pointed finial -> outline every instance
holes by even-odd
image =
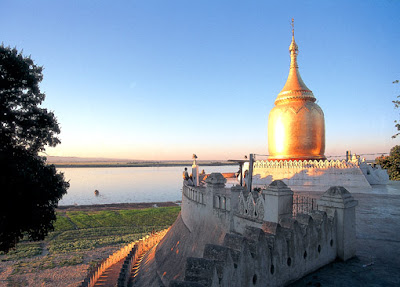
[[[298,46],[295,41],[294,36],[294,20],[292,17],[291,21],[292,31],[292,40],[289,49],[291,61],[290,64],[290,69],[288,77],[285,85],[281,92],[279,93],[277,98],[275,104],[286,101],[290,99],[296,98],[305,99],[315,102],[316,100],[312,93],[304,83],[301,78],[298,69],[297,60],[298,50]]]
[[[297,55],[298,51],[298,47],[295,41],[294,36],[294,19],[293,17],[291,21],[292,31],[292,41],[289,47],[289,50],[292,55],[293,52],[293,55]],[[294,61],[292,61],[295,66],[297,66],[295,58]]]
[[[292,31],[292,37],[294,37],[294,19],[293,17],[291,21]]]

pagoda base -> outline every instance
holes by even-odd
[[[323,192],[332,186],[343,186],[349,191],[353,193],[367,192],[372,190],[371,186],[360,168],[357,164],[351,162],[343,161],[313,160],[315,161],[281,161],[267,160],[269,161],[257,161],[254,163],[252,183],[252,187],[262,187],[267,186],[275,180],[281,180],[294,191],[314,191]]]
[[[286,161],[290,161],[288,160],[295,161],[304,161],[304,160],[308,161],[310,160],[315,161],[313,160],[322,161],[320,160],[325,161],[326,159],[326,157],[322,155],[323,156],[316,156],[312,157],[308,156],[301,157],[303,156],[289,157],[276,157],[270,156],[268,159],[268,161],[281,161],[279,160]]]

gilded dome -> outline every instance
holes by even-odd
[[[322,109],[315,103],[316,99],[310,89],[306,86],[301,77],[299,72],[297,63],[298,47],[295,41],[294,32],[292,29],[292,40],[289,49],[291,60],[289,74],[285,86],[278,95],[275,101],[275,106],[271,111],[269,115],[268,126],[268,147],[270,159],[275,160],[279,159],[286,160],[314,160],[325,159],[324,153],[325,149],[325,132],[324,115]]]

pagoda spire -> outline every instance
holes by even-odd
[[[294,20],[292,17],[292,24],[291,22],[292,30],[292,41],[289,47],[289,51],[291,56],[291,60],[290,69],[295,68],[295,69],[298,68],[297,61],[298,50],[298,46],[295,41],[294,32]]]
[[[295,41],[294,30],[294,20],[293,18],[291,23],[292,29],[292,39],[291,43],[289,47],[290,57],[291,58],[289,74],[286,83],[284,87],[278,95],[275,101],[275,104],[289,100],[293,99],[294,100],[299,99],[310,100],[315,102],[316,100],[311,90],[306,86],[301,77],[298,68],[297,59],[298,51],[298,46]]]
[[[282,90],[278,95],[275,101],[275,107],[269,112],[268,127],[268,146],[269,160],[325,160],[325,124],[323,110],[315,103],[316,99],[313,94],[304,83],[300,75],[297,63],[298,47],[295,41],[294,30],[294,21],[292,18],[292,38],[289,50],[291,59],[289,73],[286,83]]]

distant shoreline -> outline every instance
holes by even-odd
[[[129,163],[123,162],[97,162],[89,163],[85,162],[79,163],[73,162],[75,163],[56,163],[48,162],[48,164],[54,165],[58,168],[98,168],[131,167],[170,167],[189,166],[193,165],[191,160],[186,162],[135,162]],[[238,165],[233,162],[223,161],[216,161],[218,162],[210,161],[199,161],[198,163],[200,167],[203,166],[229,166]]]

